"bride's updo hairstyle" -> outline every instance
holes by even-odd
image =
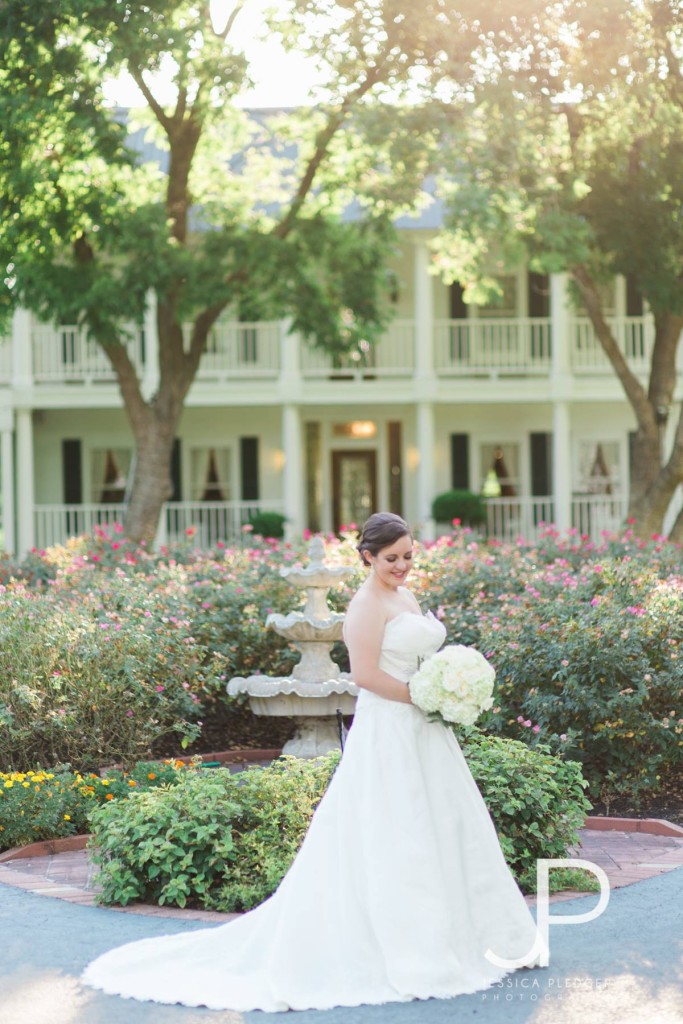
[[[371,515],[365,523],[357,547],[361,560],[365,566],[369,565],[363,552],[376,556],[380,550],[393,544],[402,537],[410,535],[410,530],[407,523],[398,515],[387,512],[381,512]]]

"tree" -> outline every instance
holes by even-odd
[[[0,257],[6,270],[2,309],[20,304],[48,320],[83,323],[93,341],[102,346],[116,374],[136,444],[135,472],[125,526],[130,538],[153,540],[162,503],[170,496],[170,454],[185,399],[196,374],[211,329],[225,309],[247,310],[254,319],[290,315],[295,330],[331,350],[350,350],[361,338],[372,340],[387,320],[383,289],[392,215],[414,202],[434,147],[429,121],[420,110],[420,93],[439,71],[444,25],[429,17],[425,32],[414,12],[402,13],[398,3],[291,0],[286,15],[272,25],[292,47],[317,53],[329,76],[315,110],[249,117],[239,106],[239,96],[249,82],[246,58],[231,45],[231,34],[244,3],[235,3],[222,24],[215,25],[206,0],[63,0],[56,6],[4,0],[0,7]],[[146,101],[146,108],[133,114],[166,157],[166,170],[142,161],[125,143],[132,124],[103,102],[103,85],[124,69],[133,77]],[[157,393],[146,397],[127,347],[126,323],[142,321],[150,295],[155,295],[160,369]],[[155,76],[162,67],[173,76],[173,102],[164,104],[155,91]],[[387,117],[386,93],[398,100],[409,84],[415,101]],[[344,222],[339,214],[354,196],[363,213],[355,222]],[[410,83],[418,67],[422,82]]]
[[[486,98],[452,130],[447,184],[450,206],[450,228],[440,241],[437,257],[445,274],[466,284],[471,300],[496,291],[489,261],[493,243],[501,268],[527,259],[532,270],[568,273],[629,401],[637,423],[629,514],[641,536],[659,532],[675,489],[683,480],[683,408],[679,417],[671,450],[664,455],[660,439],[674,400],[677,355],[683,324],[683,97],[683,10],[677,0],[608,0],[588,5],[567,0],[542,24],[514,65],[499,63],[491,75]],[[648,381],[645,386],[632,369],[604,314],[599,285],[618,274],[627,276],[647,302],[656,323]],[[674,525],[671,536],[683,540],[683,514]]]

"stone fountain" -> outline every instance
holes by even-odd
[[[353,566],[326,566],[324,543],[320,537],[314,537],[308,548],[310,564],[305,568],[297,566],[280,569],[281,575],[297,588],[306,588],[307,599],[304,611],[268,615],[266,625],[291,642],[302,656],[288,677],[272,677],[258,674],[247,677],[235,677],[229,681],[227,689],[230,696],[248,694],[251,710],[258,715],[294,717],[297,723],[297,731],[283,749],[283,753],[306,758],[316,757],[338,747],[339,741],[336,713],[338,708],[344,715],[353,714],[358,688],[347,673],[342,673],[330,657],[332,645],[342,637],[344,615],[332,612],[326,602],[329,588],[354,573]]]

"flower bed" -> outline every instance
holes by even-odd
[[[246,745],[282,746],[290,724],[255,719],[224,692],[228,677],[253,673],[288,674],[296,657],[285,641],[263,625],[269,611],[291,611],[301,597],[279,577],[279,568],[306,559],[305,546],[250,538],[248,547],[219,547],[211,552],[196,552],[190,544],[153,554],[101,529],[96,537],[34,554],[22,564],[3,563],[0,615],[0,768],[22,770],[66,762],[83,772],[112,761],[130,764],[151,754]],[[655,538],[645,544],[627,533],[597,546],[573,534],[562,538],[550,528],[536,545],[485,544],[469,530],[457,529],[431,546],[418,546],[412,586],[424,608],[433,608],[447,627],[449,643],[475,645],[498,670],[494,709],[481,720],[489,731],[534,745],[542,742],[582,763],[592,797],[608,802],[623,793],[651,792],[683,763],[683,714],[680,679],[683,650],[683,567],[680,549]],[[358,566],[356,575],[329,594],[333,609],[342,612],[362,577],[353,534],[328,541],[328,560]],[[340,643],[332,654],[347,669],[346,651]]]
[[[83,774],[67,770],[0,773],[0,852],[41,840],[61,838],[90,831],[89,816],[96,806],[126,799],[131,793],[176,785],[185,773],[198,770],[199,764],[172,760],[139,763],[129,772],[113,770],[103,777],[92,773]]]

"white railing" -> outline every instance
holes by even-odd
[[[438,373],[457,375],[480,374],[492,375],[503,374],[549,374],[551,358],[551,323],[549,318],[493,318],[464,320],[436,320],[434,326],[435,348],[435,366]]]
[[[198,380],[234,378],[277,378],[280,368],[280,342],[283,326],[280,321],[264,322],[220,321],[210,331],[197,375]],[[188,343],[192,325],[185,325],[185,336]]]
[[[622,353],[633,372],[645,374],[649,373],[650,363],[655,330],[652,316],[617,317],[605,318]],[[578,373],[603,374],[613,374],[614,370],[596,334],[591,320],[586,317],[572,319],[570,336],[572,340],[571,361],[573,370]]]
[[[190,540],[195,545],[201,548],[212,547],[220,541],[242,540],[250,535],[243,530],[259,512],[282,512],[282,502],[277,500],[252,500],[254,501],[210,502],[169,502],[163,507],[157,539],[157,545]]]
[[[487,518],[486,523],[488,537],[507,542],[513,543],[520,539],[534,543],[539,540],[544,526],[554,524],[555,506],[553,497],[535,497],[522,496],[486,499]],[[621,533],[627,517],[628,499],[625,495],[592,495],[574,495],[571,500],[571,526],[582,536],[586,536],[596,544],[602,543],[606,534]]]
[[[186,541],[200,547],[211,547],[220,541],[243,540],[250,536],[243,527],[251,522],[258,512],[282,512],[282,502],[275,500],[212,502],[169,502],[162,507],[156,545]],[[97,527],[110,528],[123,523],[126,511],[124,504],[89,504],[36,505],[34,509],[35,545],[40,549],[63,543],[70,537],[93,533]]]
[[[36,324],[33,329],[33,375],[36,382],[111,382],[116,380],[115,372],[102,347],[95,341],[89,339],[85,330],[77,325],[62,325]],[[130,337],[127,343],[129,354],[138,372],[142,372],[144,361],[144,331],[140,328],[132,325],[128,328]]]
[[[593,494],[579,495],[574,494],[571,501],[571,517],[572,525],[581,536],[588,536],[592,542],[601,543],[604,534],[620,533],[623,528],[627,517],[628,505],[628,497],[624,495],[597,495]]]
[[[389,324],[386,334],[373,344],[362,343],[355,352],[335,357],[310,344],[301,344],[301,371],[304,378],[338,378],[365,379],[412,376],[415,365],[415,322],[411,320],[394,320]]]
[[[125,510],[121,504],[91,504],[47,505],[36,505],[34,509],[35,544],[38,549],[44,549],[56,544],[62,544],[70,537],[93,533],[95,527],[112,527],[123,522]]]
[[[522,496],[518,497],[503,497],[486,499],[486,525],[488,537],[506,542],[513,543],[520,539],[532,542],[538,541],[544,525],[552,524],[554,517],[554,502],[552,497],[539,497]]]

